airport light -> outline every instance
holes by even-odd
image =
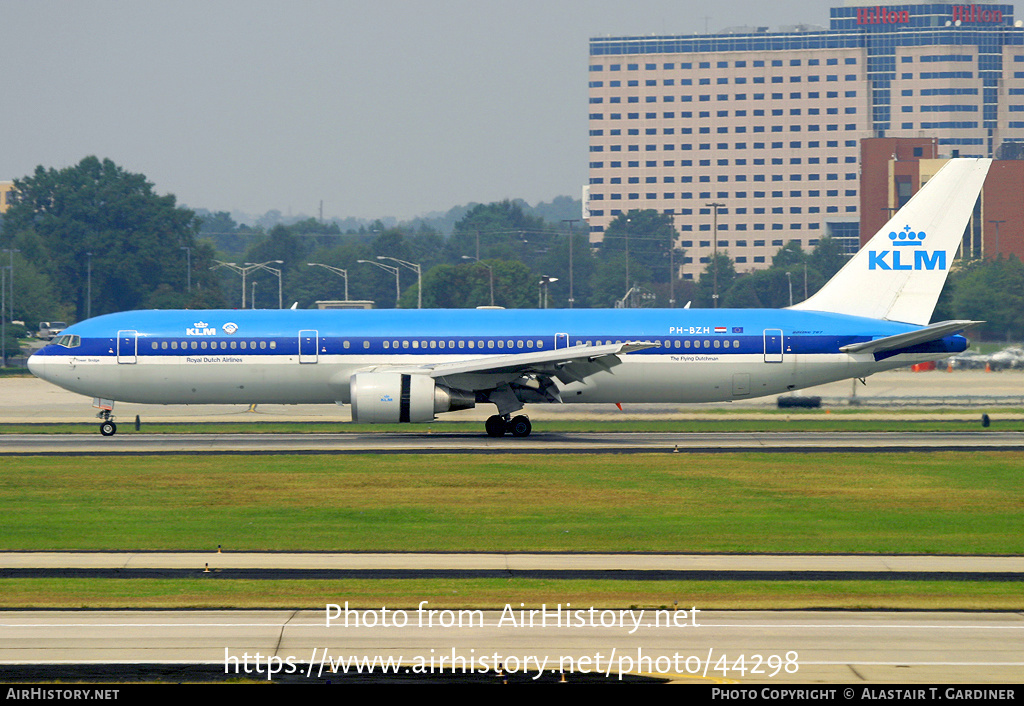
[[[550,283],[557,282],[559,278],[542,275],[539,282],[538,303],[538,308],[542,308],[546,309],[548,304],[548,286]]]
[[[418,303],[417,308],[422,309],[422,278],[421,265],[419,264],[407,262],[393,257],[383,256],[377,256],[377,260],[390,260],[408,268],[416,273],[418,278]]]
[[[92,253],[87,251],[87,296],[86,317],[87,319],[91,318],[91,269]]]
[[[262,269],[270,272],[276,275],[279,281],[279,309],[283,309],[282,284],[282,269],[274,268],[268,266],[270,263],[283,264],[283,261],[279,260],[274,260],[261,263],[245,263],[252,269]]]
[[[187,290],[190,294],[191,290],[191,247],[185,246],[181,246],[180,249],[186,251],[187,263]]]
[[[344,279],[344,300],[349,301],[348,284],[348,273],[346,269],[339,268],[321,263],[307,263],[308,266],[318,266],[323,267],[343,277]]]
[[[574,293],[573,284],[574,280],[573,265],[573,237],[572,224],[582,219],[563,219],[562,222],[568,224],[569,248],[569,292],[568,303],[571,310],[574,306]]]
[[[247,262],[248,266],[242,266],[235,263],[230,263],[217,260],[215,265],[210,268],[212,270],[221,267],[226,267],[241,274],[242,278],[242,299],[241,308],[246,309],[246,279],[248,272],[252,271],[261,267],[267,263],[256,265]],[[267,261],[270,262],[282,262],[280,261]]]
[[[489,274],[490,298],[490,306],[492,307],[495,305],[494,300],[494,276],[493,267],[477,259],[476,260],[477,264],[484,267],[488,270]],[[463,255],[461,259],[472,260],[476,259],[471,256]]]
[[[394,274],[396,281],[396,293],[395,308],[399,308],[400,290],[400,267],[388,265],[374,261],[366,260],[357,260],[357,263],[370,264]]]
[[[719,296],[718,291],[718,269],[717,250],[718,234],[717,221],[718,209],[726,204],[715,202],[705,204],[707,208],[713,208],[713,308],[717,308]]]

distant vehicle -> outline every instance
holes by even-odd
[[[52,340],[61,333],[67,326],[66,322],[56,321],[49,321],[51,322],[42,321],[39,325],[39,329],[36,335],[38,339],[48,340]]]

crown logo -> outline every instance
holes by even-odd
[[[923,242],[926,237],[925,231],[918,232],[914,232],[908,224],[901,232],[890,232],[888,236],[892,242],[893,247],[923,247]]]
[[[206,328],[208,327],[208,323],[200,321],[201,322],[195,322],[194,325],[195,328]]]

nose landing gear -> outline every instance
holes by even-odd
[[[511,433],[514,437],[524,437],[529,436],[532,430],[532,425],[528,417],[524,415],[518,415],[509,419],[510,415],[501,416],[497,415],[493,415],[486,420],[485,427],[487,434],[492,437],[499,437],[503,436],[507,433]]]

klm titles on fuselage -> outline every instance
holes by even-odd
[[[926,232],[913,232],[908,224],[901,232],[890,232],[889,237],[892,242],[893,250],[869,251],[868,270],[947,270],[946,252],[942,250],[929,252],[923,249]],[[913,252],[913,257],[909,257],[909,252]]]
[[[210,326],[208,323],[200,321],[194,323],[193,327],[186,329],[185,335],[190,336],[216,336],[218,333],[216,326]],[[237,331],[237,325],[229,322],[222,327],[224,332],[230,335]]]

